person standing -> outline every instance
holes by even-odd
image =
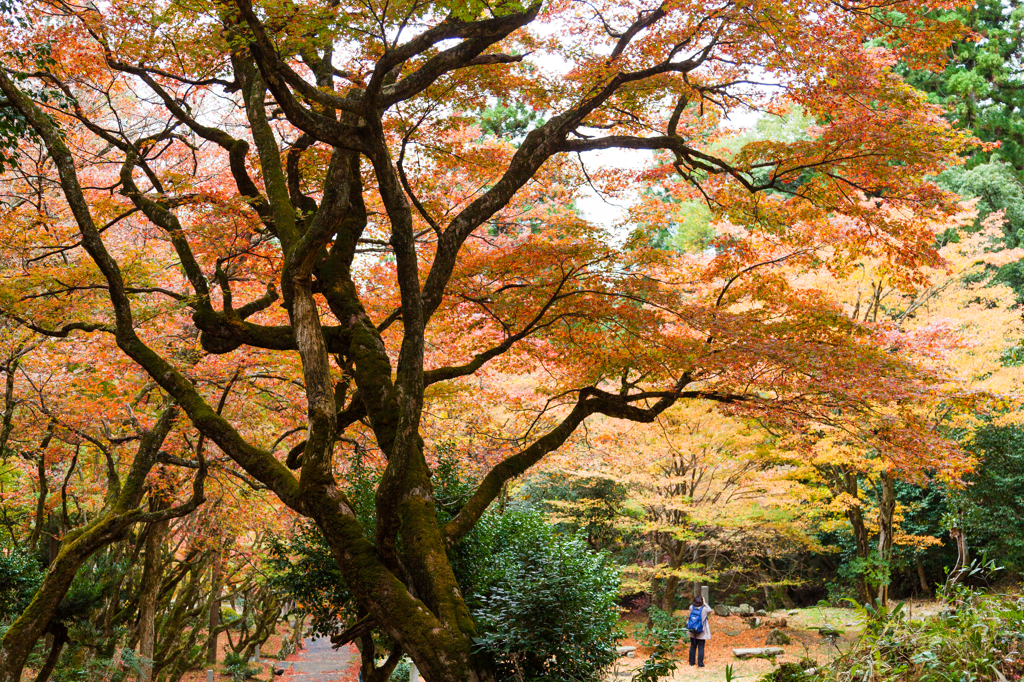
[[[705,604],[702,596],[695,596],[692,601],[691,610],[687,622],[687,626],[690,636],[689,665],[693,666],[704,667],[705,642],[710,638],[710,631],[709,618],[713,611],[710,607]]]

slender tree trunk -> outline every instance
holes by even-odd
[[[207,644],[206,663],[211,666],[216,664],[218,652],[218,628],[220,619],[222,579],[223,569],[221,561],[223,555],[222,551],[217,551],[213,558],[211,573],[211,594],[208,621],[208,630],[209,634]]]
[[[39,549],[39,544],[42,540],[42,530],[44,522],[46,500],[49,492],[46,472],[45,453],[53,437],[56,427],[55,422],[51,421],[45,434],[38,447],[37,464],[37,472],[39,489],[35,513],[33,530],[29,542],[29,546]]]
[[[894,517],[896,505],[895,488],[895,480],[887,471],[880,476],[879,512],[878,556],[884,571],[879,585],[878,596],[879,603],[888,607],[888,593],[890,574],[889,562],[891,557],[893,542]]]
[[[295,627],[292,636],[293,651],[298,651],[302,649],[303,641],[303,636],[305,616],[300,614],[296,616]]]
[[[169,522],[161,521],[150,525],[147,537],[143,572],[140,587],[139,610],[139,656],[142,661],[138,682],[152,682],[156,635],[155,630],[155,619],[163,570],[162,552],[164,538]]]
[[[662,611],[671,614],[675,609],[676,601],[676,597],[680,580],[676,575],[669,575],[664,582],[664,590],[662,594],[660,607]]]
[[[922,592],[926,595],[930,594],[930,590],[922,562],[919,555],[915,555],[915,563],[917,574]]]
[[[969,568],[969,552],[965,534],[961,528],[952,528],[949,532],[951,538],[955,541],[957,548],[957,558],[955,566],[948,575],[946,585],[949,587],[959,582],[965,574]]]
[[[860,508],[860,506],[847,508],[847,516],[853,532],[857,557],[863,561],[866,569],[870,556],[870,541],[868,531]],[[859,577],[857,585],[861,598],[865,603],[870,602],[874,597],[866,572]]]
[[[17,402],[14,396],[15,378],[20,359],[15,356],[3,370],[7,374],[5,387],[3,412],[0,418],[0,458],[7,460],[7,444],[13,428],[13,415]]]
[[[661,601],[661,609],[668,614],[672,614],[676,607],[676,601],[680,580],[678,576],[675,572],[681,565],[685,548],[681,543],[669,541],[673,546],[669,546],[669,552],[668,556],[670,573],[664,580],[664,589]]]
[[[34,682],[47,682],[53,671],[59,659],[65,644],[69,641],[67,628],[62,623],[57,623],[51,628],[53,632],[53,641],[47,659],[35,678]]]

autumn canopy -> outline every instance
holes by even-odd
[[[5,359],[33,378],[36,412],[5,420],[3,437],[28,449],[56,430],[103,435],[135,468],[99,494],[105,514],[75,537],[85,545],[47,578],[65,589],[84,557],[132,524],[188,513],[230,479],[262,487],[320,529],[362,615],[348,639],[378,628],[432,681],[490,679],[472,649],[476,629],[445,552],[466,535],[511,481],[575,440],[594,419],[649,423],[683,403],[751,420],[789,443],[798,461],[813,462],[823,449],[871,451],[887,477],[916,481],[962,475],[967,457],[935,427],[939,413],[966,412],[995,399],[987,387],[961,384],[935,351],[961,343],[948,329],[883,320],[849,282],[870,268],[897,291],[921,291],[957,263],[939,254],[935,234],[966,210],[933,179],[974,141],[901,79],[897,65],[936,69],[961,29],[918,2],[730,0],[652,3],[557,0],[542,3],[177,0],[87,3],[39,0],[6,8],[1,76],[4,161],[0,308]],[[474,433],[461,452],[479,482],[458,514],[438,520],[430,470],[440,446]],[[706,247],[677,252],[656,247],[654,237],[693,199],[710,208],[720,227]],[[387,462],[374,496],[375,526],[368,534],[336,479],[358,452]],[[815,122],[800,139],[722,143],[748,114],[781,115],[799,110]],[[21,618],[0,647],[0,680],[17,680],[29,649],[47,627],[45,619]],[[512,131],[482,128],[480,111],[498,103],[518,103],[528,115]],[[140,508],[142,485],[163,465],[166,504]],[[138,447],[116,439],[129,432],[146,434]]]

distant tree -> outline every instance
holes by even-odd
[[[530,130],[543,122],[543,115],[520,100],[510,103],[500,101],[480,111],[479,117],[479,125],[483,134],[505,139],[515,142],[521,142]]]
[[[1018,530],[1024,527],[1024,425],[1000,426],[992,425],[977,431],[970,445],[979,459],[977,471],[966,478],[964,487],[950,491],[947,505],[951,515],[957,520],[950,522],[964,529],[976,554],[984,549],[990,558],[1018,572],[1024,572],[1024,535]]]
[[[958,127],[972,131],[981,141],[999,144],[998,148],[983,148],[972,151],[968,157],[968,168],[1000,159],[1008,163],[1019,173],[1024,172],[1024,76],[1021,67],[1024,57],[1024,6],[999,0],[979,0],[975,3],[941,13],[941,20],[960,22],[972,32],[956,41],[949,48],[949,61],[944,70],[904,69],[908,82],[928,94],[929,100],[943,106],[948,112],[947,116]]]

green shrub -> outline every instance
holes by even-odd
[[[540,513],[508,509],[504,514],[492,514],[483,519],[477,533],[493,537],[495,550],[490,559],[475,566],[480,591],[470,597],[469,604],[481,634],[475,640],[477,650],[494,660],[499,680],[596,680],[617,658],[615,647],[619,634],[617,600],[620,574],[603,555],[593,553],[581,536],[558,536]]]
[[[37,559],[31,554],[18,548],[0,545],[0,621],[12,621],[20,615],[28,605],[42,581],[44,573]]]
[[[251,665],[241,654],[233,652],[228,652],[225,656],[223,667],[225,673],[231,676],[232,682],[242,682],[259,674],[259,669]]]
[[[632,678],[632,682],[652,682],[672,674],[678,666],[678,659],[673,653],[676,643],[688,636],[685,618],[679,618],[656,607],[650,607],[648,611],[649,623],[638,629],[636,638],[642,645],[652,648],[652,652]]]
[[[403,656],[396,665],[389,677],[389,682],[408,682],[411,670],[411,661],[407,656]]]

